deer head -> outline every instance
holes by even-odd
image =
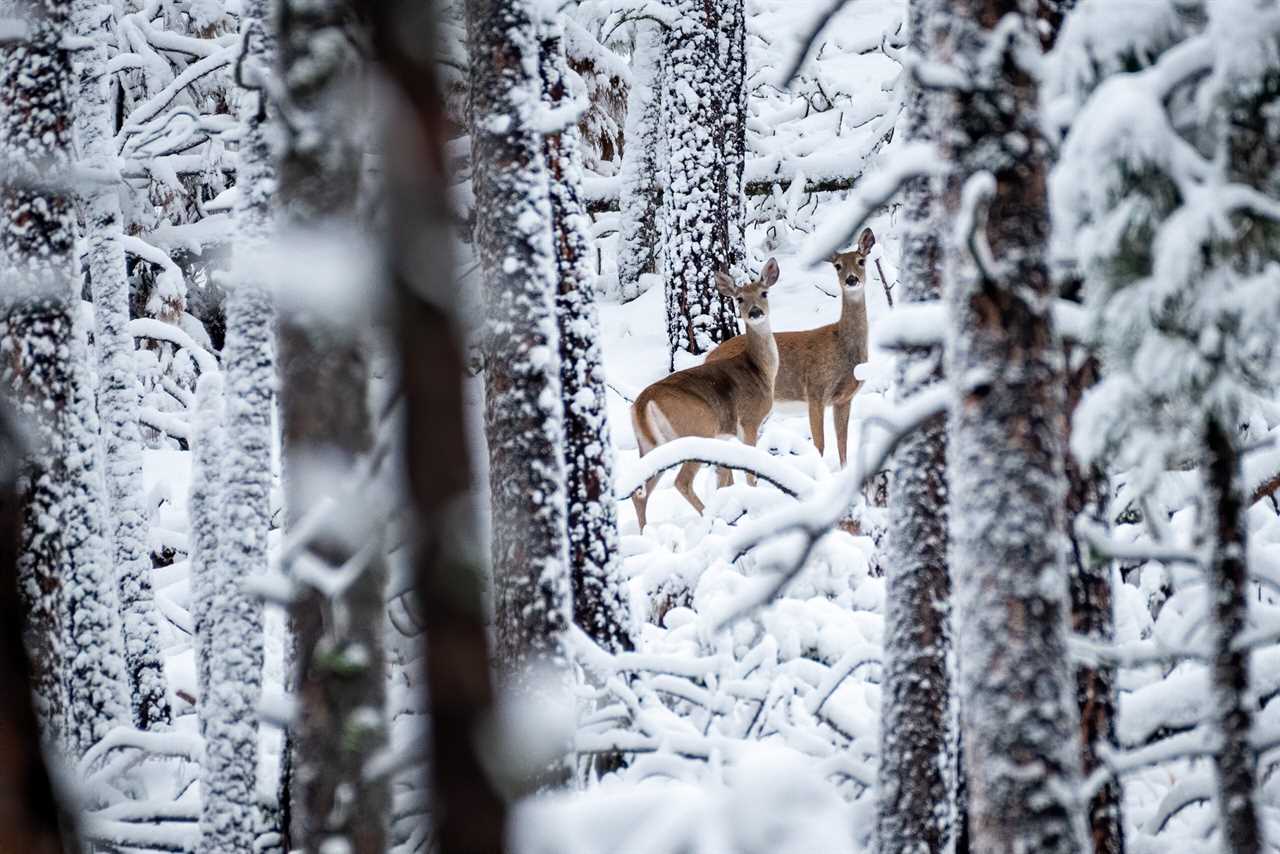
[[[852,297],[861,297],[866,280],[866,259],[875,244],[875,236],[870,228],[865,228],[860,235],[857,246],[851,251],[833,254],[829,260],[835,268],[842,293],[846,299]]]
[[[776,259],[770,258],[762,270],[759,278],[739,288],[727,272],[721,271],[716,273],[716,285],[721,294],[736,300],[740,316],[749,328],[767,321],[769,312],[768,299],[768,290],[778,281],[780,270]]]

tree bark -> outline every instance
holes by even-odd
[[[544,141],[534,125],[533,107],[541,100],[541,83],[532,73],[538,64],[535,7],[526,0],[467,0],[467,28],[471,62],[473,181],[476,203],[475,243],[483,275],[486,321],[482,342],[485,358],[485,423],[489,454],[497,661],[502,681],[513,687],[528,687],[531,670],[563,667],[561,636],[569,621],[570,585],[567,570],[565,468],[559,349],[554,310],[556,268],[550,228],[549,178],[544,162]]]
[[[1079,786],[1078,718],[1067,654],[1068,586],[1060,546],[1064,534],[1064,375],[1049,307],[1051,288],[1046,261],[1048,148],[1040,132],[1037,82],[1017,61],[1015,40],[1035,40],[1035,21],[1016,0],[961,0],[939,11],[940,58],[980,85],[948,91],[941,127],[952,168],[944,197],[948,215],[971,225],[947,258],[947,299],[950,309],[946,372],[958,385],[948,449],[951,496],[952,576],[956,584],[960,696],[971,847],[980,852],[1079,852],[1083,843],[1083,819],[1073,797]],[[1013,28],[1003,45],[991,45],[996,23]],[[980,261],[986,242],[996,268]]]
[[[296,657],[290,682],[301,712],[288,738],[292,784],[281,788],[287,844],[312,853],[340,841],[354,854],[381,854],[387,846],[388,783],[364,775],[365,760],[386,745],[384,640],[386,569],[382,553],[381,520],[349,513],[346,524],[325,526],[303,549],[315,571],[339,572],[356,555],[372,547],[361,575],[331,599],[322,588],[297,578],[290,618]],[[361,158],[357,137],[362,68],[355,48],[364,36],[345,0],[286,0],[281,5],[281,61],[291,112],[281,170],[281,197],[287,237],[303,249],[313,240],[354,241]],[[328,497],[342,505],[360,502],[347,488],[361,459],[372,450],[372,428],[368,405],[367,331],[343,319],[308,310],[301,293],[281,319],[280,360],[287,532]]]
[[[126,331],[129,318],[129,286],[122,238],[124,226],[118,187],[94,183],[82,191],[94,314],[99,383],[98,408],[104,423],[103,440],[111,548],[121,606],[123,635],[134,725],[143,730],[168,727],[172,719],[163,664],[156,605],[150,577],[151,569],[142,477],[142,444],[138,415],[142,392],[135,373],[133,337]],[[75,116],[83,161],[96,167],[116,156],[111,92],[112,76],[106,71],[109,53],[100,5],[96,0],[73,0],[72,9],[73,32],[93,46],[80,52]]]
[[[1232,431],[1217,415],[1209,416],[1205,429],[1207,502],[1210,510],[1210,562],[1206,573],[1213,655],[1209,678],[1213,695],[1213,722],[1218,732],[1218,747],[1214,754],[1218,807],[1223,848],[1235,854],[1256,854],[1264,849],[1256,798],[1256,758],[1250,742],[1253,713],[1249,697],[1249,650],[1239,648],[1238,639],[1246,628],[1248,587],[1246,507],[1240,483],[1240,456],[1232,437]]]
[[[440,854],[503,854],[506,846],[506,808],[481,760],[477,731],[490,715],[493,702],[489,646],[483,598],[484,556],[478,538],[470,444],[464,424],[462,339],[455,312],[457,289],[450,252],[445,144],[448,121],[438,87],[433,57],[419,46],[434,43],[436,4],[411,0],[362,0],[359,7],[371,23],[374,51],[394,90],[387,137],[388,233],[385,248],[400,376],[407,412],[403,437],[406,478],[412,503],[415,579],[426,644],[426,699],[431,721],[429,765],[434,836]]]
[[[723,0],[676,0],[671,4],[679,17],[664,33],[662,87],[660,98],[662,137],[666,142],[663,206],[663,258],[669,362],[672,371],[681,366],[676,353],[701,355],[739,332],[734,305],[715,288],[715,273],[731,264],[725,215],[725,112],[728,104],[720,88],[728,84],[720,67],[719,16]]]
[[[590,264],[589,221],[580,197],[581,163],[576,125],[545,135],[545,152],[551,185],[550,197],[557,283],[556,312],[561,364],[560,379],[565,416],[564,433],[566,472],[568,550],[574,621],[601,646],[612,653],[633,649],[631,620],[620,570],[616,502],[613,496],[613,445],[607,420],[605,378],[599,335],[596,278]],[[555,21],[542,25],[540,39],[543,97],[551,108],[562,107],[572,101],[560,23]]]
[[[948,570],[946,424],[939,418],[902,440],[890,463],[888,538],[885,559],[885,647],[881,702],[878,844],[879,854],[939,854],[953,850],[956,834],[956,741],[952,675],[951,579]],[[899,293],[904,303],[938,300],[942,295],[943,223],[938,179],[918,178],[905,187]],[[940,351],[914,347],[898,356],[896,395],[905,400],[943,380]],[[932,141],[938,136],[932,122],[935,96],[917,87],[908,94],[903,129],[909,141]],[[907,9],[912,51],[921,57],[930,57],[937,34],[929,29],[933,0],[911,0]]]
[[[79,849],[69,817],[56,793],[42,752],[43,738],[36,712],[29,698],[33,697],[32,666],[22,638],[27,617],[19,590],[18,556],[22,524],[22,495],[17,482],[20,472],[17,463],[26,453],[17,424],[6,406],[0,413],[0,503],[0,685],[8,699],[0,707],[0,851],[28,854],[71,854]]]
[[[662,205],[661,173],[664,168],[661,132],[662,49],[663,39],[657,24],[640,21],[637,25],[636,44],[631,63],[633,78],[628,100],[619,207],[621,214],[618,266],[619,298],[624,302],[642,294],[641,275],[658,273],[661,234],[659,228]]]

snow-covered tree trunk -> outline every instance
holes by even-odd
[[[879,854],[937,854],[953,850],[956,833],[955,785],[956,767],[952,676],[951,582],[947,561],[947,517],[946,424],[939,418],[902,440],[890,463],[888,538],[882,563],[885,574],[885,618],[877,836]],[[943,221],[939,179],[919,177],[904,187],[898,293],[903,304],[939,299],[942,295]],[[924,348],[901,351],[897,359],[896,395],[904,400],[942,381],[942,351]],[[909,91],[901,127],[907,141],[935,141],[936,96],[917,86]],[[911,50],[920,57],[930,57],[938,35],[927,28],[936,0],[910,0],[907,11]]]
[[[103,543],[101,511],[105,500],[98,463],[98,439],[84,328],[79,323],[80,276],[75,247],[75,217],[72,196],[66,186],[71,162],[71,53],[64,39],[70,34],[69,5],[65,0],[33,0],[12,5],[15,13],[28,21],[27,41],[7,51],[0,74],[0,160],[5,163],[7,181],[0,210],[0,246],[9,296],[8,327],[2,343],[7,385],[13,389],[22,412],[36,416],[38,442],[28,475],[23,543],[24,585],[34,605],[34,656],[51,656],[37,686],[46,705],[62,704],[65,743],[73,756],[81,756],[113,727],[129,722],[125,675],[109,552]],[[55,680],[65,680],[66,693],[54,687]],[[58,727],[59,709],[50,707]]]
[[[1210,416],[1205,430],[1209,552],[1210,556],[1206,576],[1209,599],[1212,646],[1211,687],[1214,695],[1213,718],[1219,740],[1214,755],[1223,850],[1238,854],[1257,854],[1264,849],[1256,798],[1256,756],[1250,742],[1253,715],[1249,693],[1249,648],[1241,648],[1239,640],[1246,627],[1248,585],[1246,505],[1240,479],[1240,455],[1233,440],[1234,422],[1225,425],[1215,416]]]
[[[296,658],[292,680],[300,711],[291,737],[292,792],[284,793],[291,817],[290,844],[313,852],[339,846],[353,854],[381,854],[386,848],[389,795],[385,779],[366,779],[365,760],[386,744],[384,627],[386,574],[379,519],[353,512],[343,524],[329,524],[311,538],[303,553],[313,572],[339,573],[358,553],[368,555],[360,575],[335,595],[298,577],[290,615]],[[303,250],[314,241],[348,242],[356,252],[354,228],[362,152],[356,135],[362,113],[351,107],[363,93],[353,11],[345,0],[283,0],[281,18],[281,62],[290,111],[279,189],[288,236]],[[327,498],[346,505],[359,498],[348,491],[357,466],[372,444],[365,331],[344,318],[307,310],[305,294],[297,293],[281,321],[281,386],[287,533]]]
[[[272,406],[275,384],[274,311],[262,278],[261,257],[271,232],[270,211],[276,180],[264,91],[247,92],[241,103],[242,135],[239,152],[238,183],[241,188],[235,212],[239,242],[233,268],[234,280],[227,302],[227,338],[224,350],[227,419],[223,503],[225,537],[220,537],[209,621],[210,663],[206,693],[200,701],[208,706],[205,716],[206,753],[202,779],[204,796],[198,854],[229,854],[253,850],[257,821],[258,702],[260,697],[263,661],[263,621],[261,600],[244,588],[246,579],[267,569],[272,469]],[[242,7],[241,30],[245,42],[241,78],[252,85],[263,86],[275,58],[275,35],[269,21],[270,0],[246,0]]]
[[[664,33],[664,65],[659,96],[662,138],[666,141],[662,225],[669,367],[685,367],[677,353],[701,355],[739,332],[734,305],[715,288],[715,273],[731,264],[726,248],[724,142],[726,137],[725,112],[728,105],[721,89],[727,84],[720,63],[719,17],[725,3],[699,0],[671,0],[677,18]]]
[[[124,225],[117,186],[98,183],[85,186],[82,194],[95,322],[94,336],[98,362],[98,410],[104,422],[103,443],[110,529],[110,543],[120,597],[125,657],[131,691],[133,723],[143,731],[169,725],[171,716],[160,646],[157,612],[150,578],[151,564],[147,540],[147,517],[143,502],[141,439],[138,420],[141,390],[135,374],[133,338],[126,329],[129,319],[129,289],[122,238]],[[105,169],[115,155],[113,81],[107,70],[109,52],[100,3],[90,0],[72,0],[73,32],[90,46],[78,52],[78,87],[74,108],[82,163]]]
[[[720,101],[719,113],[723,121],[717,142],[722,154],[719,167],[722,171],[720,201],[721,210],[717,225],[720,258],[736,281],[747,276],[745,249],[745,185],[747,96],[746,15],[745,0],[722,0],[717,22],[719,60],[717,65],[722,71],[722,81],[714,90]]]
[[[490,718],[493,703],[489,643],[483,592],[485,558],[479,536],[470,436],[464,419],[462,330],[459,321],[447,192],[445,133],[449,125],[438,84],[436,59],[419,46],[436,43],[439,4],[417,0],[359,0],[371,28],[374,52],[393,92],[385,136],[388,231],[383,247],[406,416],[401,440],[408,493],[412,500],[410,533],[418,604],[425,641],[425,705],[430,715],[429,775],[434,839],[440,854],[486,854],[505,851],[506,807],[482,761],[477,729]]]
[[[4,733],[4,748],[0,750],[0,792],[4,793],[0,806],[0,851],[28,854],[72,854],[76,849],[72,839],[74,830],[62,831],[69,817],[57,796],[44,755],[44,740],[33,704],[32,663],[24,645],[23,630],[28,618],[19,589],[19,543],[22,525],[22,497],[18,484],[20,461],[26,452],[24,436],[7,405],[0,412],[0,688],[7,698],[0,706],[0,732]]]
[[[1041,135],[1036,82],[1016,58],[1039,49],[1034,20],[1016,0],[960,0],[940,9],[933,19],[944,37],[938,54],[972,85],[949,89],[940,125],[952,168],[945,195],[947,212],[956,229],[956,245],[948,251],[946,287],[950,311],[946,371],[958,390],[948,438],[951,557],[957,612],[960,714],[965,763],[970,847],[980,852],[1079,852],[1083,844],[1083,822],[1076,793],[1079,783],[1078,715],[1067,649],[1069,603],[1064,555],[1064,376],[1050,309],[1051,285],[1046,262],[1048,219],[1046,200],[1047,143]]]
[[[560,638],[569,618],[563,413],[560,383],[560,359],[554,307],[556,284],[555,254],[551,242],[551,203],[542,136],[537,129],[541,99],[534,5],[528,0],[467,0],[467,25],[471,62],[473,188],[475,195],[475,243],[483,273],[486,321],[483,336],[486,388],[486,431],[489,452],[498,665],[504,680],[519,683],[528,667],[556,663],[561,659]]]
[[[574,621],[604,649],[614,652],[632,648],[630,617],[620,570],[616,504],[613,495],[613,447],[608,424],[597,306],[597,280],[590,263],[589,221],[580,194],[582,168],[576,124],[545,134],[545,152],[550,181],[550,201],[557,284],[556,311],[559,344],[561,393],[564,404],[564,448],[566,473],[568,550]],[[552,20],[539,24],[543,97],[549,110],[563,109],[572,103],[560,21]]]
[[[209,695],[211,670],[216,649],[210,616],[222,613],[221,607],[214,604],[222,589],[219,561],[221,539],[226,538],[223,493],[224,480],[223,457],[225,453],[223,382],[223,374],[210,372],[200,377],[196,385],[193,420],[191,488],[188,507],[191,542],[190,570],[191,611],[193,622],[193,642],[196,654],[198,691],[201,699],[198,708],[200,731],[204,734],[210,714],[216,710],[202,699]]]
[[[619,300],[626,301],[639,297],[643,290],[641,276],[658,273],[660,246],[660,216],[662,201],[663,140],[661,136],[660,105],[663,36],[657,24],[641,22],[637,25],[636,44],[631,63],[633,77],[629,95],[622,162],[620,207],[621,215],[618,273]]]

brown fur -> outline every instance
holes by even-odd
[[[740,314],[748,331],[740,337],[744,344],[735,356],[677,372],[647,387],[634,401],[630,412],[641,456],[675,438],[691,436],[704,437],[737,436],[754,446],[760,424],[771,410],[779,356],[768,323],[767,291],[778,278],[778,263],[771,258],[759,279],[738,289],[725,273],[717,273],[717,285],[722,293],[738,300]],[[689,461],[680,468],[675,486],[699,514],[705,508],[691,487],[701,463]],[[641,529],[645,528],[647,499],[659,480],[655,476],[632,496]],[[730,483],[732,474],[723,469],[718,472],[718,486]],[[753,322],[750,318],[758,311],[763,316]]]
[[[833,406],[837,445],[841,467],[846,463],[848,427],[851,401],[861,384],[854,376],[854,367],[868,359],[868,325],[865,300],[866,258],[876,241],[870,229],[864,229],[854,250],[833,255],[829,260],[835,268],[841,292],[841,315],[838,322],[809,330],[775,334],[779,356],[779,366],[774,389],[774,400],[808,403],[810,425],[814,443],[821,455],[825,445],[824,415],[826,407]],[[707,356],[707,364],[739,356],[746,347],[745,336],[738,336],[723,343]]]

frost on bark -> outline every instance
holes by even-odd
[[[222,593],[218,565],[220,540],[226,536],[223,496],[223,456],[225,452],[224,423],[223,378],[222,373],[207,373],[199,379],[196,386],[191,451],[193,455],[191,489],[188,507],[191,537],[190,569],[191,611],[193,622],[193,641],[196,653],[198,693],[201,699],[198,709],[200,730],[203,735],[212,707],[202,699],[209,695],[211,671],[215,646],[213,642],[211,616],[223,613],[214,601]]]
[[[0,209],[0,248],[8,284],[7,327],[3,342],[5,379],[22,413],[35,417],[37,441],[27,472],[23,539],[23,584],[32,608],[32,654],[41,660],[36,687],[50,717],[50,735],[60,734],[72,756],[80,756],[112,728],[128,722],[124,668],[109,557],[103,543],[101,474],[97,469],[98,440],[84,329],[78,326],[79,286],[73,201],[65,185],[71,160],[71,55],[63,39],[69,32],[69,5],[61,0],[15,3],[12,11],[28,21],[28,40],[6,52],[0,74],[0,159],[5,163],[7,181]]]
[[[253,850],[257,820],[258,702],[260,697],[263,660],[262,601],[244,589],[244,581],[267,568],[267,545],[270,517],[272,402],[275,384],[274,313],[257,260],[270,237],[270,209],[276,181],[262,90],[248,93],[240,103],[244,133],[240,141],[238,183],[241,188],[235,212],[239,242],[233,264],[234,281],[227,303],[227,336],[224,353],[227,419],[223,490],[224,536],[219,538],[209,622],[209,663],[207,692],[200,700],[205,706],[206,753],[202,779],[204,796],[198,854],[226,854]],[[241,78],[260,86],[275,57],[275,38],[268,22],[269,0],[246,0],[241,25],[245,46]]]
[[[607,421],[605,379],[599,336],[596,277],[590,263],[589,221],[580,194],[582,166],[576,125],[545,135],[556,274],[556,315],[559,343],[561,391],[564,408],[564,439],[568,548],[574,621],[605,650],[615,652],[632,649],[631,624],[620,570],[616,502],[613,497],[613,446]],[[544,21],[539,28],[543,98],[551,110],[568,106],[572,101],[559,21]]]
[[[720,210],[717,227],[720,257],[736,281],[749,275],[745,267],[745,185],[747,96],[746,29],[746,15],[745,0],[722,0],[716,16],[719,62],[723,77],[714,90],[720,102],[717,111],[722,117],[717,143],[722,153],[720,160]]]
[[[961,0],[939,11],[940,57],[971,78],[974,86],[949,92],[940,127],[953,170],[944,195],[948,217],[957,222],[957,245],[948,253],[946,290],[950,311],[946,372],[958,386],[948,439],[952,576],[956,585],[961,735],[964,745],[970,846],[981,852],[1079,852],[1083,842],[1083,824],[1076,798],[1079,782],[1078,716],[1067,654],[1068,588],[1062,545],[1064,533],[1064,381],[1060,350],[1048,311],[1051,288],[1046,261],[1048,222],[1046,198],[1047,145],[1040,132],[1037,85],[1014,57],[1034,42],[1034,22],[1016,1]]]
[[[473,187],[476,201],[475,241],[484,282],[486,324],[483,332],[486,390],[486,431],[489,453],[498,668],[504,680],[518,684],[529,667],[560,663],[560,637],[568,622],[570,594],[567,566],[565,473],[559,351],[555,315],[556,269],[550,229],[551,203],[542,137],[535,127],[542,88],[536,72],[539,53],[532,5],[525,0],[467,0],[467,26],[471,65]]]
[[[677,20],[664,32],[664,70],[660,95],[661,132],[667,144],[662,216],[667,333],[670,369],[684,366],[676,353],[703,354],[739,332],[733,303],[715,288],[715,273],[733,262],[726,244],[724,144],[727,101],[721,88],[728,85],[721,63],[719,18],[726,3],[700,0],[672,0]]]
[[[120,598],[123,638],[134,725],[143,730],[169,726],[171,715],[162,658],[157,613],[150,577],[151,563],[147,541],[147,515],[143,504],[142,443],[137,414],[142,392],[135,374],[133,338],[126,329],[129,319],[129,288],[122,237],[124,228],[118,187],[94,182],[81,190],[95,321],[94,337],[98,364],[98,409],[104,428],[102,432],[110,546]],[[73,32],[90,46],[76,54],[79,64],[75,116],[82,163],[106,169],[115,153],[112,76],[106,72],[109,56],[100,4],[92,0],[73,0],[71,5]]]
[[[389,288],[394,302],[393,327],[406,413],[402,442],[406,480],[412,502],[410,530],[419,610],[425,639],[425,703],[431,718],[429,761],[432,824],[439,854],[500,854],[505,850],[506,807],[481,761],[475,731],[490,715],[493,703],[488,635],[482,589],[485,559],[478,536],[469,435],[464,421],[462,336],[456,313],[457,284],[452,274],[450,219],[446,201],[445,108],[438,86],[435,60],[419,46],[435,43],[438,4],[416,0],[361,0],[360,6],[370,22],[374,51],[392,86],[386,146],[389,233],[384,244]]]
[[[660,105],[663,35],[656,24],[642,22],[637,25],[636,45],[631,62],[633,81],[630,89],[624,138],[626,142],[622,158],[620,207],[621,213],[618,271],[619,299],[625,302],[640,296],[643,290],[640,276],[659,273],[660,216],[662,201],[661,173],[664,167],[660,115]]]
[[[7,698],[0,706],[0,850],[20,854],[73,854],[74,829],[62,830],[70,818],[57,797],[44,756],[44,740],[33,704],[32,662],[24,645],[23,630],[28,617],[19,590],[19,542],[22,525],[22,497],[18,484],[20,460],[25,451],[23,434],[7,405],[0,412],[0,688]]]
[[[317,852],[338,844],[354,854],[381,854],[387,846],[388,789],[384,780],[367,780],[363,772],[365,760],[386,745],[384,625],[386,575],[378,519],[349,511],[311,537],[301,553],[313,573],[338,574],[354,558],[364,562],[363,572],[334,595],[297,577],[290,616],[295,652],[291,689],[299,704],[299,715],[288,739],[292,780],[281,798],[290,823],[289,846]],[[304,248],[310,241],[328,239],[353,242],[362,152],[357,139],[361,68],[352,7],[343,0],[285,0],[281,5],[281,63],[290,112],[279,190],[287,234]],[[280,361],[287,533],[327,498],[345,504],[360,499],[348,491],[360,460],[372,447],[372,430],[367,403],[368,369],[364,331],[341,318],[306,310],[305,294],[295,294],[281,320]]]
[[[938,418],[901,440],[891,462],[887,542],[885,552],[885,622],[878,786],[878,854],[938,854],[953,851],[956,834],[956,765],[952,677],[951,579],[948,568],[946,424]],[[904,188],[899,295],[904,303],[941,299],[944,221],[937,178],[917,178]],[[941,351],[922,348],[902,351],[897,358],[896,397],[906,400],[943,380]],[[908,141],[936,140],[933,111],[938,97],[914,86],[907,97],[902,130]],[[912,50],[919,56],[930,57],[937,34],[926,29],[936,0],[911,0],[907,8]]]

